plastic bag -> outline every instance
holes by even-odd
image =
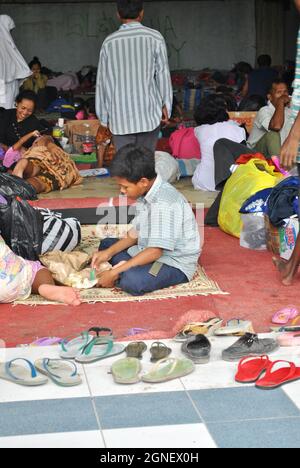
[[[8,205],[0,204],[0,228],[1,234],[6,243],[15,254],[25,259],[34,261],[38,260],[40,255],[43,237],[43,221],[40,213],[29,205],[25,200],[17,199],[7,199]]]
[[[81,243],[81,226],[79,221],[75,218],[62,219],[62,214],[45,209],[38,209],[42,216],[43,230],[43,239],[41,251],[41,255],[48,252],[57,251],[71,252]]]
[[[79,289],[86,289],[93,288],[98,282],[97,276],[95,279],[91,279],[92,268],[87,268],[91,261],[91,257],[85,253],[76,251],[74,252],[51,252],[44,255],[40,258],[41,263],[48,268],[52,274],[54,279],[58,282],[65,285],[75,287]],[[108,263],[102,263],[100,270],[96,273],[98,274],[111,269],[111,265]]]
[[[37,200],[37,194],[35,189],[29,184],[24,180],[18,177],[8,174],[0,173],[0,194],[6,197],[19,197],[25,200]]]
[[[155,165],[156,173],[160,175],[163,180],[168,182],[171,184],[179,180],[180,176],[179,165],[175,158],[168,153],[160,151],[155,151]]]
[[[240,246],[246,248],[254,250],[267,250],[266,239],[266,231],[264,215],[263,213],[251,213],[247,214],[241,214],[242,224],[242,228],[240,240]]]
[[[224,188],[220,206],[218,221],[220,227],[223,231],[236,237],[240,237],[242,225],[240,210],[245,201],[257,192],[266,188],[274,187],[278,181],[282,179],[282,174],[275,172],[275,167],[270,166],[267,162],[257,159],[252,159],[246,164],[239,167],[228,180]]]

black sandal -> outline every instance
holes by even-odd
[[[143,342],[131,342],[133,343],[129,343],[125,349],[125,350],[127,357],[133,358],[142,359],[142,354],[146,351],[147,347],[147,345]]]
[[[160,342],[154,342],[151,347],[150,349],[151,357],[151,362],[156,362],[167,357],[171,354],[172,350],[171,348],[167,347],[164,343]]]

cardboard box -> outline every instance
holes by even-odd
[[[257,115],[257,112],[254,112],[244,111],[242,112],[229,112],[230,119],[235,121],[239,124],[245,124],[245,125],[247,129],[248,133],[251,133],[253,127],[254,121]]]
[[[290,259],[294,249],[299,231],[299,221],[298,217],[294,217],[296,218],[291,218],[286,220],[286,226],[279,229],[280,245],[280,257],[286,260]]]

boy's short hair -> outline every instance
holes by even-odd
[[[144,147],[138,147],[132,144],[129,144],[119,150],[112,162],[109,169],[111,177],[119,177],[127,180],[132,183],[137,183],[143,178],[150,180],[155,179],[157,175],[155,169],[155,157],[153,152]]]
[[[117,6],[118,12],[122,20],[123,19],[134,19],[138,18],[139,15],[143,9],[143,1],[139,0],[117,0]]]

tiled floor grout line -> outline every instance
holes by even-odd
[[[92,392],[88,378],[87,374],[85,370],[85,366],[83,365],[82,365],[84,372],[86,380],[86,381],[90,395],[90,397],[94,412],[97,423],[101,434],[101,438],[105,448],[107,448],[103,432],[101,425],[100,418],[98,414],[95,401],[95,397],[93,396]]]
[[[244,419],[226,420],[226,419],[218,421],[204,421],[206,425],[207,424],[213,424],[232,423],[248,422],[267,421],[273,421],[285,419],[296,419],[294,420],[300,419],[300,413],[299,416],[284,416],[272,417],[254,418]]]
[[[190,394],[188,389],[185,387],[184,382],[180,379],[181,382],[183,386],[184,390],[194,409],[200,419],[200,423],[203,423],[210,436],[214,442],[216,446],[217,448],[218,446],[218,445],[207,426],[205,419],[202,417],[201,413],[195,403]]]

